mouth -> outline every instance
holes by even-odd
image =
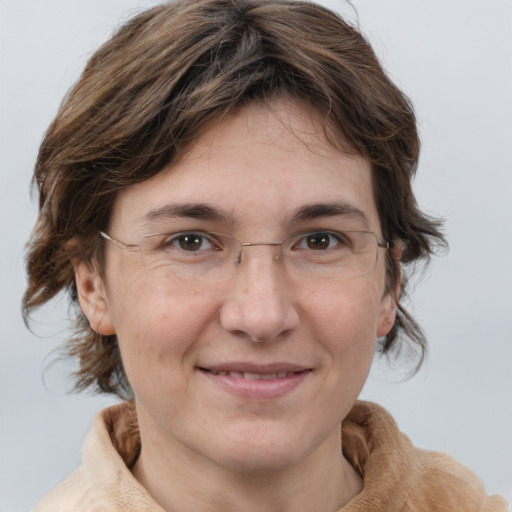
[[[225,376],[230,377],[235,379],[256,380],[270,380],[283,379],[292,377],[301,372],[302,371],[294,372],[286,372],[264,373],[245,372],[233,371],[226,371],[222,370],[216,371],[212,371],[205,369],[201,369],[204,371],[209,372],[215,375],[220,376]]]
[[[299,387],[312,371],[312,369],[290,364],[257,365],[242,363],[226,363],[221,365],[197,368],[208,380],[224,391],[246,398],[259,399],[275,399],[287,394]]]

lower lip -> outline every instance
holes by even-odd
[[[245,398],[264,400],[276,399],[289,393],[298,387],[311,372],[309,371],[298,372],[291,376],[283,378],[279,378],[268,380],[252,380],[241,378],[236,378],[226,375],[217,375],[211,372],[203,370],[199,370],[204,376],[217,385],[227,391]]]

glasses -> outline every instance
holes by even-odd
[[[326,230],[293,234],[274,242],[242,242],[228,235],[214,232],[186,231],[167,233],[155,233],[146,235],[136,244],[126,244],[100,231],[102,237],[124,250],[140,253],[146,270],[152,272],[163,268],[170,271],[174,278],[202,281],[220,281],[230,279],[243,261],[245,249],[252,246],[270,246],[277,249],[274,259],[281,263],[288,275],[303,279],[328,280],[345,280],[366,276],[373,272],[377,264],[379,248],[389,249],[389,242],[379,240],[373,232],[363,231],[336,231]]]

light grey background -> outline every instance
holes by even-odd
[[[446,451],[477,472],[491,491],[512,497],[512,162],[512,6],[511,0],[355,0],[359,21],[394,80],[409,94],[418,109],[424,150],[415,189],[422,208],[444,218],[452,249],[447,257],[437,258],[413,295],[413,309],[427,331],[431,347],[429,360],[418,376],[400,384],[401,371],[389,371],[382,363],[376,366],[362,395],[389,408],[402,428],[420,447]],[[52,358],[49,354],[65,337],[65,307],[47,308],[37,318],[41,339],[27,332],[20,317],[20,300],[24,288],[23,247],[35,217],[35,205],[29,198],[29,183],[38,145],[61,100],[94,49],[107,38],[113,27],[137,10],[158,3],[150,0],[0,0],[0,223],[1,227],[0,278],[0,512],[29,510],[41,496],[79,464],[81,444],[96,411],[113,400],[66,394],[68,365],[60,363],[44,370]],[[332,0],[324,3],[354,16],[342,1]]]

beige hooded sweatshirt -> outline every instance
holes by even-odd
[[[343,453],[364,479],[364,489],[338,512],[507,512],[507,502],[500,496],[488,496],[482,483],[472,472],[445,454],[416,449],[406,436],[400,432],[391,416],[379,406],[368,402],[357,402],[343,424]],[[84,445],[82,465],[46,496],[32,512],[164,512],[132,475],[130,468],[136,460],[140,449],[140,443],[133,404],[121,404],[102,411],[96,418]]]

